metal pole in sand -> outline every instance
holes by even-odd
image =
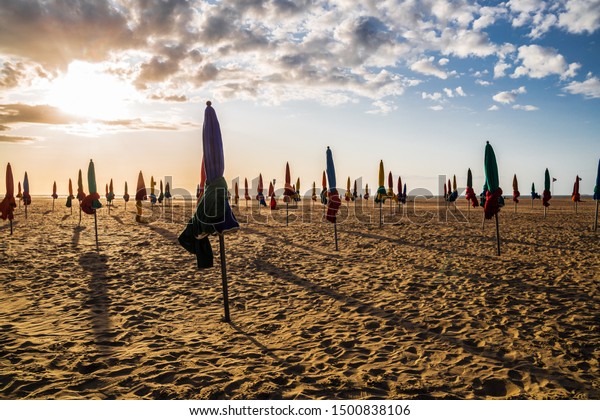
[[[9,221],[10,227],[10,235],[13,235],[13,224],[12,220]]]
[[[497,255],[499,256],[501,255],[500,246],[500,241],[499,224],[498,215],[496,212],[495,216],[496,228],[497,246]]]
[[[335,246],[335,250],[338,251],[338,244],[337,227],[337,222],[334,222],[334,230]]]
[[[219,234],[219,243],[221,264],[222,280],[223,293],[224,303],[224,322],[231,323],[229,308],[228,287],[227,281],[226,264],[225,247],[224,238],[223,234]]]
[[[289,222],[289,204],[290,203],[286,202],[286,227],[288,226]]]
[[[597,231],[598,223],[599,206],[600,200],[596,200],[595,218],[594,229],[594,231]]]
[[[95,233],[95,238],[97,251],[99,252],[98,234],[97,223],[97,211],[98,210],[94,209],[94,215]]]
[[[380,222],[379,226],[381,229],[382,225],[382,204],[383,200],[380,200],[379,205],[380,203]]]

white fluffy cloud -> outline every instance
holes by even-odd
[[[557,75],[564,79],[573,77],[581,66],[579,63],[567,63],[566,58],[555,50],[556,49],[544,47],[537,45],[526,45],[518,48],[518,60],[522,63],[515,70],[511,77],[518,78],[516,77],[528,76],[532,78],[542,78],[551,75]]]
[[[567,0],[565,7],[565,11],[559,14],[558,19],[559,26],[573,33],[580,33],[587,32],[591,34],[600,28],[600,2],[597,0]]]
[[[516,89],[509,91],[504,91],[500,92],[491,98],[495,101],[504,104],[510,104],[516,101],[517,95],[526,93],[526,87],[522,86]]]
[[[531,111],[535,111],[539,109],[538,107],[531,105],[522,105],[516,104],[512,106],[513,109],[518,110]]]
[[[584,96],[588,98],[600,98],[600,80],[594,76],[588,75],[588,77],[585,81],[581,82],[572,81],[568,85],[564,87],[564,90],[572,94],[579,94]]]
[[[447,79],[448,76],[446,72],[436,67],[433,63],[434,57],[424,58],[412,64],[410,68],[415,72],[427,75],[431,75],[437,77],[441,79]]]

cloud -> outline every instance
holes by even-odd
[[[490,86],[491,84],[491,82],[479,79],[478,79],[474,82],[477,84],[483,86]]]
[[[495,105],[490,106],[488,109],[488,111],[498,111],[500,108],[498,106],[494,104]]]
[[[443,106],[439,105],[433,105],[435,106],[431,106],[428,108],[434,111],[440,111],[444,109]]]
[[[462,97],[467,96],[462,87],[460,86],[456,88],[455,91],[458,95]]]
[[[522,86],[518,88],[510,91],[504,91],[500,92],[492,97],[494,101],[504,104],[509,104],[515,102],[518,94],[522,94],[526,93],[526,87]]]
[[[0,135],[0,143],[26,143],[31,142],[35,140],[36,139],[32,137],[16,136]]]
[[[539,110],[539,108],[535,106],[531,105],[520,105],[516,104],[511,107],[516,110],[533,111]]]
[[[433,57],[428,58],[424,58],[414,63],[410,67],[410,69],[416,72],[427,75],[431,75],[437,77],[441,79],[447,79],[448,76],[446,72],[436,67],[433,63]]]
[[[434,101],[440,101],[442,98],[442,94],[438,92],[435,92],[431,94],[424,92],[422,92],[422,99],[428,99]]]
[[[60,109],[47,105],[6,104],[0,104],[0,124],[36,123],[47,124],[66,124],[82,122],[80,118],[64,113]]]
[[[592,34],[600,27],[600,3],[596,0],[567,0],[565,7],[565,11],[559,14],[558,19],[558,25],[569,32],[578,34],[585,32]]]
[[[587,98],[600,98],[600,80],[594,76],[588,75],[588,77],[585,81],[581,82],[572,81],[566,86],[562,89],[565,91],[572,94],[577,94],[585,96]]]
[[[574,63],[568,64],[564,57],[552,48],[543,47],[538,45],[530,45],[526,46],[522,46],[518,48],[518,60],[521,60],[521,66],[517,67],[511,77],[516,78],[526,76],[533,78],[543,78],[550,75],[559,75],[561,79],[568,78],[575,76],[577,70],[582,66],[578,63]]]

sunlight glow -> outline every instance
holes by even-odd
[[[131,85],[119,80],[115,77],[102,71],[101,66],[74,60],[69,66],[67,73],[54,81],[48,93],[47,100],[48,104],[58,107],[64,112],[93,120],[110,120],[126,118],[128,114],[128,105],[137,94]]]

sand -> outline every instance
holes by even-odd
[[[433,200],[416,202],[418,216],[413,215],[413,203],[407,204],[408,217],[391,217],[389,205],[382,207],[388,222],[379,228],[378,209],[366,208],[359,217],[341,217],[338,229],[340,251],[334,251],[333,224],[321,222],[322,206],[305,201],[304,222],[296,220],[285,226],[285,207],[273,214],[265,209],[250,220],[243,200],[235,211],[243,223],[239,232],[225,236],[232,324],[224,323],[219,255],[215,255],[215,268],[198,271],[194,257],[176,243],[191,209],[176,201],[173,213],[156,208],[149,224],[136,224],[131,201],[126,212],[120,198],[109,215],[105,208],[98,212],[99,252],[95,248],[93,216],[85,215],[79,228],[77,204],[71,216],[61,197],[52,212],[52,199],[35,198],[25,221],[22,206],[17,210],[12,237],[5,221],[0,222],[0,397],[4,399],[401,399],[509,399],[600,399],[600,307],[599,302],[600,232],[591,232],[595,205],[588,197],[575,214],[569,199],[554,198],[545,220],[540,202],[523,199],[515,215],[511,201],[499,214],[503,253],[496,257],[495,222],[487,221],[482,232],[482,209],[472,209],[466,217],[466,200],[459,198],[459,213]],[[301,211],[291,208],[292,221]],[[212,238],[213,249],[218,250],[218,239]]]

